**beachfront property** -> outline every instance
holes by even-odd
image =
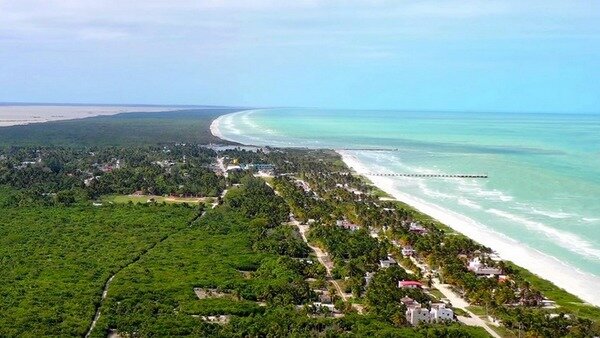
[[[378,261],[380,262],[380,267],[383,268],[388,268],[392,266],[397,265],[397,263],[389,254],[387,258],[387,259],[382,260]]]
[[[488,266],[484,264],[480,261],[479,257],[476,257],[468,263],[468,269],[478,275],[497,276],[501,275],[503,272],[501,269],[493,267]]]
[[[412,222],[409,224],[409,228],[408,230],[413,233],[420,234],[422,235],[427,233],[428,231],[428,230],[417,222]]]
[[[401,288],[415,288],[422,289],[423,285],[423,284],[417,281],[407,281],[403,280],[398,282],[398,287]]]

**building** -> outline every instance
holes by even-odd
[[[374,275],[374,272],[366,272],[364,279],[365,277],[365,285],[368,286],[372,279]]]
[[[418,223],[416,222],[411,222],[409,225],[409,231],[418,234],[425,234],[429,231],[427,229]]]
[[[387,259],[381,260],[380,261],[380,267],[383,268],[388,268],[391,266],[397,265],[397,263],[392,257],[388,255]]]
[[[228,165],[226,169],[227,172],[234,171],[240,171],[243,169],[238,165]]]
[[[402,255],[406,257],[411,256],[415,253],[415,250],[411,247],[413,246],[407,245],[402,248]]]
[[[435,322],[446,321],[453,321],[454,319],[454,314],[452,309],[445,307],[447,306],[443,303],[435,303],[431,304],[430,316],[430,320]]]
[[[406,319],[411,325],[416,326],[422,322],[429,323],[431,319],[429,310],[426,308],[422,308],[420,304],[416,303],[418,304],[408,307],[405,313]]]
[[[478,257],[477,257],[470,261],[468,265],[468,269],[478,275],[500,275],[503,273],[501,269],[493,267],[486,266],[486,265],[482,263]]]
[[[337,220],[336,223],[337,226],[351,231],[355,231],[359,229],[360,227],[357,225],[350,222],[346,220]]]
[[[423,284],[417,281],[404,281],[404,280],[398,282],[398,287],[401,288],[417,288],[421,289],[423,286]]]
[[[412,307],[420,304],[411,298],[407,296],[406,296],[401,299],[401,303],[405,305],[407,308]]]

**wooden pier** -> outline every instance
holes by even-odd
[[[372,176],[400,177],[423,178],[466,178],[485,179],[489,178],[487,174],[430,174],[408,173],[368,173],[365,175]]]

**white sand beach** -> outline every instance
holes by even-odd
[[[520,266],[538,275],[593,305],[600,306],[600,292],[596,289],[600,284],[600,279],[596,276],[582,272],[550,256],[529,247],[504,235],[494,231],[470,218],[424,201],[394,188],[393,180],[387,177],[377,176],[370,176],[364,175],[372,171],[368,168],[348,151],[338,150],[344,162],[357,173],[365,176],[379,188],[399,200],[436,219],[444,224],[478,242],[491,248],[497,252],[502,259],[511,261]]]
[[[155,112],[177,110],[182,108],[163,106],[96,106],[92,105],[88,106],[62,105],[0,105],[0,126],[22,125],[27,124],[63,120],[78,119],[87,117],[111,115],[130,112]]]

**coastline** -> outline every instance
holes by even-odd
[[[97,106],[93,105],[85,106],[53,105],[4,105],[0,107],[0,127],[4,127],[18,125],[26,125],[34,123],[41,123],[55,121],[80,119],[89,117],[104,116],[109,116],[122,113],[143,112],[153,112],[172,111],[182,109],[170,106],[159,107],[129,106]]]
[[[565,264],[553,257],[540,252],[490,229],[461,214],[451,212],[435,205],[426,202],[395,189],[387,177],[371,177],[364,175],[370,171],[356,158],[348,151],[336,150],[346,165],[357,173],[373,183],[378,188],[394,197],[397,201],[405,203],[411,207],[479,243],[489,247],[496,251],[503,260],[509,261],[551,283],[564,292],[582,299],[582,304],[600,306],[600,295],[594,289],[594,285],[598,285],[598,278],[578,270],[571,266]],[[216,137],[229,141],[239,142],[225,138],[219,128],[222,118],[227,115],[223,115],[212,121],[210,128],[212,134]],[[574,275],[573,270],[577,271]]]

